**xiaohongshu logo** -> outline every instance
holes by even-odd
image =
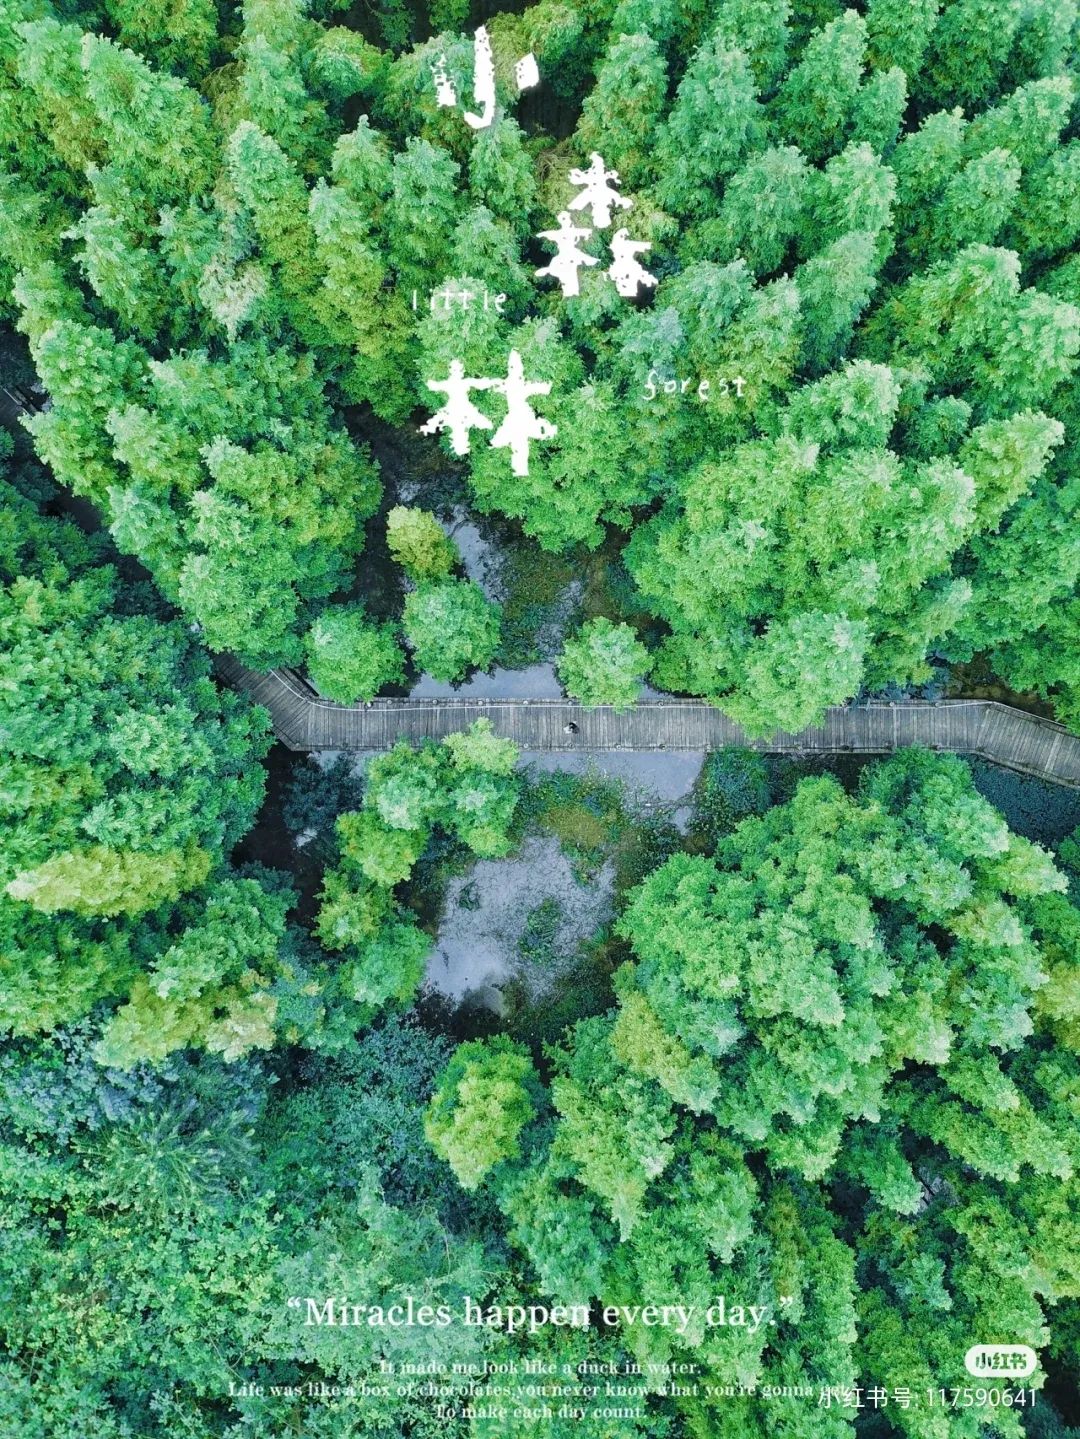
[[[1033,1373],[1037,1365],[1037,1356],[1034,1350],[1025,1345],[999,1345],[974,1345],[967,1351],[964,1361],[967,1372],[975,1377],[1002,1375],[1018,1378],[1026,1378]]]

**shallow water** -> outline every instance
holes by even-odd
[[[478,860],[466,874],[454,877],[447,887],[435,945],[428,962],[427,983],[456,1001],[470,993],[495,1010],[499,1008],[498,986],[515,973],[533,979],[538,990],[557,981],[561,966],[530,976],[523,970],[518,948],[531,911],[547,898],[557,900],[562,910],[555,947],[568,960],[610,915],[613,872],[607,865],[591,883],[580,884],[555,838],[527,838],[517,855],[500,860]]]
[[[447,887],[437,935],[427,966],[427,984],[448,998],[459,1002],[467,995],[495,1013],[503,1012],[500,988],[513,975],[539,992],[558,984],[565,965],[530,972],[517,951],[531,911],[546,898],[557,900],[563,910],[556,948],[568,957],[609,917],[612,879],[609,866],[590,884],[579,884],[555,837],[531,837],[510,859],[477,861],[466,874],[452,878]],[[523,752],[518,765],[540,771],[598,772],[625,784],[639,810],[666,811],[678,828],[684,830],[692,814],[688,802],[705,757],[704,753],[582,752]],[[1080,822],[1080,793],[1013,774],[981,761],[973,765],[977,787],[1003,812],[1013,828],[1047,845],[1057,842]],[[837,757],[835,765],[853,784],[866,761],[860,757]],[[551,667],[539,665],[514,674],[540,686]],[[481,676],[492,684],[492,694],[507,695],[504,678]],[[350,757],[361,773],[371,752],[353,752]],[[337,754],[327,751],[314,756],[321,765],[330,765]]]
[[[457,684],[437,681],[425,674],[418,679],[409,692],[410,697],[431,698],[475,697],[512,699],[525,698],[564,699],[565,695],[552,662],[542,662],[519,669],[495,668],[489,673],[478,672],[468,682]],[[672,697],[643,684],[639,694],[640,700],[664,700]]]
[[[566,770],[578,774],[593,769],[611,778],[623,781],[645,807],[669,806],[690,794],[705,758],[704,751],[668,752],[587,751],[557,752],[523,752],[521,762],[544,771]]]
[[[421,676],[409,693],[412,698],[545,698],[558,699],[563,697],[561,688],[550,663],[539,663],[520,670],[496,668],[490,673],[477,673],[468,681],[458,685],[434,680],[428,675]]]
[[[469,579],[476,582],[490,599],[501,598],[494,574],[498,552],[492,542],[482,534],[477,525],[466,517],[465,511],[455,510],[452,525],[445,527],[458,548],[465,571]]]

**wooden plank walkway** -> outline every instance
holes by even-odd
[[[831,708],[820,725],[793,735],[780,732],[764,740],[748,740],[742,728],[713,706],[692,699],[646,700],[621,715],[606,707],[588,709],[566,700],[490,699],[380,699],[350,707],[322,699],[299,675],[289,669],[256,674],[228,655],[215,660],[220,677],[269,709],[278,738],[292,750],[384,750],[399,740],[437,739],[468,727],[476,718],[489,718],[496,733],[531,751],[696,751],[737,744],[764,752],[809,755],[819,753],[881,754],[909,745],[975,755],[1022,773],[1080,789],[1080,739],[1052,721],[989,700],[881,703]]]
[[[828,709],[821,725],[794,735],[778,733],[765,740],[748,740],[741,727],[717,709],[694,699],[646,700],[622,715],[606,707],[587,709],[566,700],[490,699],[380,699],[349,707],[324,700],[294,671],[253,672],[226,654],[214,660],[219,676],[269,709],[277,737],[292,750],[387,750],[399,739],[439,738],[468,727],[477,717],[489,718],[496,733],[514,740],[524,750],[573,751],[696,751],[736,744],[771,753],[884,753],[910,744],[975,755],[1019,772],[1080,789],[1080,739],[1052,721],[991,701],[967,700],[846,706]],[[40,408],[25,392],[0,388],[0,423],[14,427],[20,415]],[[571,721],[577,732],[566,732]]]
[[[0,425],[10,430],[17,436],[23,433],[20,423],[22,416],[37,413],[37,407],[25,392],[16,387],[0,386]]]

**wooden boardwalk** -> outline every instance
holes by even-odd
[[[377,699],[365,704],[345,706],[322,699],[299,675],[287,669],[257,674],[227,655],[216,659],[219,676],[269,709],[278,738],[292,750],[384,750],[400,739],[440,738],[467,727],[479,717],[489,718],[496,733],[511,739],[525,751],[696,751],[743,744],[763,752],[802,755],[825,753],[881,754],[910,745],[976,755],[1016,771],[1080,789],[1080,739],[1052,721],[992,701],[966,700],[866,704],[829,709],[822,724],[795,734],[777,733],[765,740],[748,740],[742,728],[713,706],[692,699],[646,700],[622,715],[605,706],[589,710],[567,700],[487,699]]]
[[[476,718],[488,717],[495,731],[528,751],[697,751],[744,744],[762,752],[801,755],[820,753],[881,754],[910,744],[978,756],[1018,772],[1080,789],[1080,739],[1052,721],[991,701],[967,700],[845,706],[828,710],[822,724],[793,735],[779,732],[764,740],[748,740],[741,727],[713,706],[689,699],[646,700],[621,715],[606,707],[587,709],[566,700],[492,699],[382,699],[348,707],[322,699],[295,671],[253,672],[226,654],[215,659],[218,675],[268,708],[278,738],[293,751],[389,749],[398,739],[440,738],[468,727]],[[0,389],[0,423],[14,427],[20,416],[40,408],[23,390]]]
[[[20,422],[23,416],[36,413],[38,408],[28,394],[17,387],[10,387],[0,385],[0,426],[8,429],[17,437],[23,434]]]

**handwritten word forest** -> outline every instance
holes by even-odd
[[[205,0],[0,0],[0,1439],[1075,1439],[1080,1432],[1080,774],[1080,126],[1077,0]],[[762,746],[690,749],[712,728]],[[920,733],[959,752],[905,745]]]

